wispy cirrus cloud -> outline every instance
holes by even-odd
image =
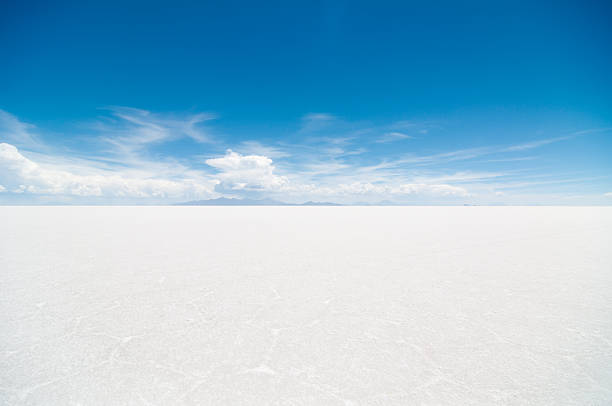
[[[236,149],[243,154],[250,155],[263,155],[274,159],[291,157],[289,156],[293,155],[288,151],[280,146],[270,145],[265,145],[258,141],[251,140],[247,141],[243,141],[237,145]]]
[[[512,152],[513,151],[522,151],[540,147],[546,145],[574,138],[577,135],[571,135],[567,136],[557,137],[552,138],[544,139],[537,140],[521,144],[514,145],[506,148],[504,151]]]
[[[517,144],[508,146],[488,146],[462,149],[434,154],[424,155],[409,155],[386,163],[386,167],[393,166],[399,166],[408,164],[421,165],[431,165],[451,162],[456,161],[466,161],[486,156],[510,153],[534,149],[554,143],[574,138],[575,135],[566,136],[537,140],[526,143]],[[525,161],[534,159],[534,157],[519,157],[511,156],[491,159],[487,162],[502,162]]]
[[[375,141],[375,142],[380,143],[385,143],[392,142],[409,139],[414,138],[414,137],[401,132],[395,131],[391,131],[393,132],[388,132],[384,134]]]
[[[34,149],[40,149],[44,147],[43,143],[37,135],[32,131],[35,129],[35,125],[21,121],[15,116],[1,109],[0,110],[0,133],[1,139],[19,146],[23,148]]]
[[[112,146],[119,153],[130,155],[140,151],[148,146],[183,138],[188,138],[198,143],[206,143],[212,141],[208,133],[200,125],[217,117],[213,113],[200,113],[176,115],[170,114],[155,114],[145,110],[126,107],[107,107],[112,116],[99,121],[94,124],[93,128],[98,135],[98,139]]]
[[[412,178],[416,181],[426,183],[468,183],[485,181],[489,181],[492,179],[497,179],[509,176],[509,173],[501,172],[482,172],[462,171],[449,174],[431,176],[417,175]]]
[[[310,134],[315,133],[331,126],[339,123],[339,119],[335,116],[327,113],[310,113],[303,116],[301,120],[301,125],[298,133],[303,134]]]
[[[506,158],[488,159],[483,162],[486,162],[493,163],[512,162],[531,161],[537,159],[537,157],[533,156],[527,156],[523,157],[510,157]]]

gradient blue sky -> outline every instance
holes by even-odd
[[[0,204],[74,203],[155,204],[221,197],[273,198],[291,202],[318,200],[348,203],[385,201],[414,204],[612,204],[612,8],[608,2],[312,2],[132,2],[58,2],[6,1],[0,5]]]

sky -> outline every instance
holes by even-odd
[[[612,205],[612,16],[612,6],[606,1],[508,2],[314,1],[222,2],[148,1],[52,2],[0,1],[0,204],[166,204],[223,197],[278,200],[293,203],[320,201],[342,203],[447,204]]]

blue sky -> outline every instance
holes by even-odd
[[[385,201],[414,204],[612,204],[612,48],[611,7],[605,2],[335,2],[82,2],[20,2],[0,4],[0,204],[90,203],[101,204],[156,204],[222,197],[272,198],[290,202],[314,200],[348,203]]]

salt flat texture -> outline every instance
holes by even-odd
[[[413,405],[612,405],[612,208],[427,207],[1,207],[0,212],[0,403],[10,405]]]

